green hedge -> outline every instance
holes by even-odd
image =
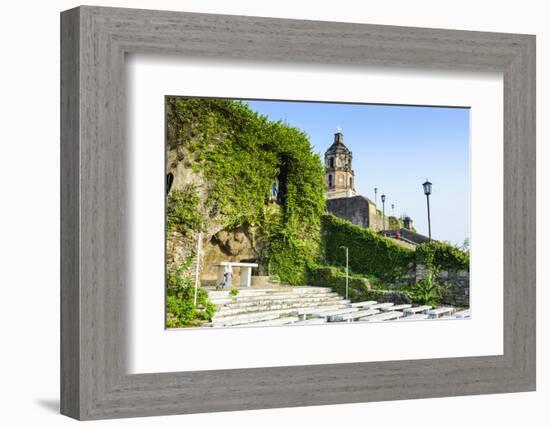
[[[344,297],[346,296],[346,290],[345,281],[346,283],[345,273],[342,273],[337,267],[321,266],[315,266],[310,268],[308,276],[308,284],[312,286],[318,286],[329,287],[335,292]],[[364,301],[370,289],[370,284],[368,279],[355,276],[349,276],[348,287],[348,293],[349,299],[353,302]]]
[[[469,271],[469,252],[463,250],[447,243],[434,241],[430,242],[424,243],[416,247],[416,263],[425,265],[429,268],[432,267],[436,270],[454,271],[463,270]]]
[[[391,281],[407,273],[414,267],[415,257],[415,251],[404,247],[387,238],[381,236],[370,229],[358,226],[328,213],[322,216],[322,242],[324,250],[325,262],[330,265],[345,265],[345,251],[340,247],[344,246],[349,248],[349,266],[351,271],[362,274],[371,274],[384,281]]]

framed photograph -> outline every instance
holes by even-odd
[[[80,420],[362,402],[535,390],[535,36],[527,35],[352,24],[83,6],[61,13],[61,412]]]

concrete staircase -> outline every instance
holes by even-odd
[[[212,289],[208,291],[210,301],[218,307],[212,321],[202,326],[209,327],[237,327],[322,324],[328,322],[369,322],[403,320],[418,320],[442,318],[456,318],[465,319],[470,318],[470,311],[466,310],[455,313],[454,307],[443,307],[436,309],[426,305],[413,307],[409,304],[394,305],[393,303],[379,303],[375,301],[367,301],[352,303],[326,287],[298,286],[289,286],[282,285],[264,288],[253,288],[239,289],[237,294],[232,296],[229,290],[220,291]]]
[[[231,296],[230,291],[218,291],[212,290],[208,292],[211,302],[217,306],[217,310],[211,322],[205,326],[217,327],[228,326],[265,326],[289,324],[298,322],[299,318],[295,315],[298,311],[309,308],[330,310],[347,307],[349,302],[328,288],[321,287],[291,286],[280,285],[271,288],[253,289],[240,289],[237,295]]]

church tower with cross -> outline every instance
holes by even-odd
[[[332,144],[325,153],[325,191],[327,199],[343,198],[356,196],[355,185],[355,175],[352,166],[352,152],[343,144],[343,133],[338,126],[337,131],[334,135],[334,140]]]

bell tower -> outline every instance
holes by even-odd
[[[325,191],[328,199],[351,197],[356,196],[355,187],[355,181],[354,172],[352,168],[352,152],[343,144],[343,134],[339,127],[334,135],[334,140],[332,144],[325,153]]]

